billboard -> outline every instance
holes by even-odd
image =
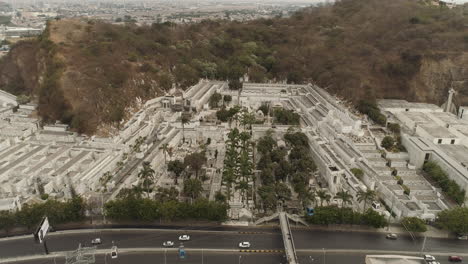
[[[34,234],[36,241],[40,242],[38,243],[43,243],[48,231],[50,226],[47,217],[45,217],[41,222],[36,231]]]

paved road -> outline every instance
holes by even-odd
[[[422,246],[423,238],[417,238],[414,240],[409,236],[401,236],[396,240],[386,240],[385,234],[379,233],[353,232],[337,232],[310,230],[294,230],[292,231],[296,249],[319,249],[323,248],[334,249],[362,249],[383,250],[406,251],[420,251]],[[427,238],[425,247],[426,251],[439,252],[466,252],[468,247],[468,241],[462,241],[454,239]]]
[[[209,253],[204,253],[202,258],[202,253],[187,253],[186,258],[181,260],[175,252],[171,253],[167,252],[165,257],[164,253],[148,253],[142,254],[140,253],[136,254],[132,253],[124,254],[119,254],[118,259],[111,259],[109,255],[107,255],[105,261],[102,255],[96,257],[96,264],[156,264],[154,263],[163,264],[203,264],[271,264],[282,263],[283,257],[279,254],[249,254],[215,253],[217,254]],[[50,264],[63,263],[65,262],[63,258],[48,259],[14,262],[16,264]]]
[[[131,264],[135,263],[142,264],[151,264],[158,263],[177,264],[181,263],[188,264],[240,264],[269,264],[284,263],[284,257],[280,254],[240,253],[204,253],[202,262],[202,254],[198,252],[190,253],[188,251],[186,259],[180,259],[176,253],[167,251],[166,255],[163,253],[133,253],[119,254],[118,259],[111,259],[108,254],[104,259],[103,255],[96,256],[96,264]],[[366,253],[325,253],[314,253],[312,254],[298,254],[299,263],[304,264],[335,264],[339,263],[354,264],[360,264],[364,263]],[[49,264],[64,263],[64,258],[51,259],[33,260],[29,261],[13,262],[16,264]],[[438,262],[442,264],[450,264],[446,256],[436,256]]]
[[[162,247],[162,243],[167,240],[178,242],[178,236],[182,234],[187,234],[191,236],[191,240],[184,243],[185,247],[190,248],[206,248],[229,249],[236,249],[239,243],[243,241],[249,241],[252,245],[252,249],[283,249],[282,238],[280,232],[274,232],[268,231],[252,234],[245,234],[234,231],[225,232],[213,231],[178,231],[174,230],[164,231],[158,231],[136,230],[128,231],[124,230],[122,231],[112,231],[77,233],[67,234],[54,234],[47,237],[47,246],[51,252],[58,251],[67,251],[76,249],[79,243],[84,244],[89,246],[92,239],[96,237],[100,237],[103,243],[97,248],[110,248],[113,240],[116,246],[124,248],[139,248]],[[39,254],[43,253],[43,246],[34,242],[32,236],[28,238],[0,241],[0,258]]]
[[[237,231],[210,231],[202,230],[198,231],[192,230],[183,231],[179,230],[131,230],[86,232],[76,231],[72,233],[64,234],[56,233],[48,237],[48,246],[50,251],[65,251],[77,249],[78,243],[89,245],[91,240],[96,237],[102,237],[103,244],[97,248],[106,249],[112,247],[112,240],[119,248],[160,248],[163,242],[168,240],[177,241],[178,236],[182,234],[189,234],[193,240],[183,243],[187,248],[236,249],[239,242],[250,241],[253,249],[283,249],[282,237],[279,230],[271,229],[238,229],[247,231],[252,230],[260,233],[241,233]],[[349,249],[372,250],[407,251],[419,252],[422,245],[422,238],[414,240],[406,236],[400,236],[398,240],[385,240],[385,234],[379,233],[349,232],[317,231],[317,230],[298,229],[292,231],[297,250],[318,249]],[[0,258],[39,254],[43,253],[43,246],[35,243],[31,237],[18,239],[0,240]],[[461,241],[450,239],[443,239],[427,238],[425,252],[467,252],[468,241]]]

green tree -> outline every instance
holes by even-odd
[[[439,213],[436,224],[441,227],[455,233],[460,234],[468,234],[468,208],[464,207],[457,207],[445,210]]]
[[[199,172],[204,164],[205,164],[207,160],[204,152],[197,152],[187,155],[184,159],[184,164],[189,167],[190,167],[190,169],[194,171],[197,179],[198,179],[199,173]]]
[[[223,98],[223,106],[224,104],[224,103],[229,104],[232,100],[232,96],[230,95],[224,95]]]
[[[150,194],[150,190],[151,186],[154,182],[155,176],[155,172],[152,168],[150,162],[146,161],[144,163],[143,161],[143,166],[141,170],[139,171],[138,176],[142,181],[142,185],[146,190],[149,199]]]
[[[387,226],[388,224],[384,216],[379,214],[379,213],[371,209],[369,209],[363,214],[362,219],[363,224],[374,227],[375,228],[381,228]]]
[[[316,192],[317,196],[320,198],[320,207],[323,207],[323,202],[330,199],[331,196],[325,191],[324,190],[320,190]]]
[[[395,134],[399,135],[400,133],[400,129],[401,131],[400,125],[397,123],[388,123],[387,128],[392,132]]]
[[[283,201],[290,200],[292,195],[290,188],[284,183],[278,182],[275,187],[275,191],[278,198],[278,199]]]
[[[209,99],[209,106],[212,108],[218,108],[219,104],[220,100],[221,102],[222,96],[222,95],[216,92],[214,94],[213,93]]]
[[[164,156],[165,164],[167,163],[167,155],[169,148],[168,150],[168,145],[169,144],[165,143],[160,147],[158,148],[163,151]]]
[[[352,200],[353,196],[346,191],[343,190],[336,193],[335,198],[341,199],[342,201],[342,207],[346,206],[346,204],[350,204]]]
[[[419,218],[415,217],[406,217],[401,220],[401,224],[410,232],[425,232],[427,231],[427,227],[424,221]]]
[[[217,191],[219,192],[216,192],[215,197],[215,201],[225,203],[227,202],[227,198],[221,191]]]
[[[385,136],[382,141],[381,143],[381,147],[385,148],[385,149],[389,150],[394,146],[395,142],[394,138],[390,136]]]
[[[251,125],[255,123],[256,121],[255,115],[252,113],[250,113],[246,110],[242,112],[241,121],[241,126],[242,124],[245,130],[246,125],[247,126],[251,128]]]
[[[184,185],[183,190],[184,194],[194,199],[198,198],[201,194],[203,190],[202,184],[200,180],[196,179],[188,179],[184,181]]]
[[[275,190],[275,187],[271,185],[263,185],[258,189],[258,193],[261,199],[263,207],[267,210],[273,210],[276,208],[278,199],[277,198]]]
[[[178,183],[178,179],[182,173],[183,173],[186,167],[186,164],[183,162],[179,160],[175,160],[173,161],[169,161],[168,166],[168,171],[173,172],[175,176],[174,180],[174,184],[177,185]]]
[[[155,195],[155,199],[158,201],[163,202],[172,201],[176,201],[178,200],[179,192],[175,187],[167,188],[159,187]]]
[[[257,151],[263,155],[264,155],[274,149],[277,145],[277,141],[273,139],[273,135],[274,131],[272,130],[268,130],[266,134],[258,140],[257,147]]]
[[[374,201],[377,195],[375,191],[369,189],[365,191],[359,191],[357,194],[357,201],[361,203],[362,202],[364,202],[363,209],[365,212],[367,203]]]

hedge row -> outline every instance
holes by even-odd
[[[373,210],[369,209],[364,213],[355,212],[350,208],[341,208],[334,206],[328,206],[324,207],[320,207],[316,208],[313,216],[306,216],[307,223],[324,225],[337,224],[364,225],[380,228],[386,226],[387,224],[385,217],[379,214]]]
[[[105,210],[106,216],[110,219],[119,221],[119,220],[152,221],[163,219],[166,220],[181,220],[190,219],[199,220],[222,221],[227,220],[227,204],[219,202],[212,202],[205,199],[196,199],[193,203],[174,201],[175,200],[163,202],[142,198],[128,197],[107,202],[105,205]]]

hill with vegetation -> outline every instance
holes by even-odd
[[[468,103],[468,86],[465,81],[468,76],[465,65],[468,61],[468,9],[464,6],[453,8],[435,5],[430,1],[402,0],[385,1],[377,0],[342,0],[333,5],[307,8],[288,18],[262,19],[248,22],[206,21],[197,24],[181,25],[166,23],[140,27],[133,24],[114,25],[92,20],[65,20],[51,21],[43,35],[37,39],[19,42],[0,63],[0,88],[18,95],[22,94],[30,96],[39,103],[39,113],[45,122],[61,121],[70,124],[77,131],[90,134],[98,132],[111,133],[138,107],[140,102],[164,93],[173,86],[185,89],[202,78],[229,80],[232,88],[239,88],[238,79],[246,73],[254,83],[270,80],[294,83],[315,83],[340,96],[354,102],[362,98],[398,98],[442,104],[451,85],[458,91],[455,102],[462,105]]]

